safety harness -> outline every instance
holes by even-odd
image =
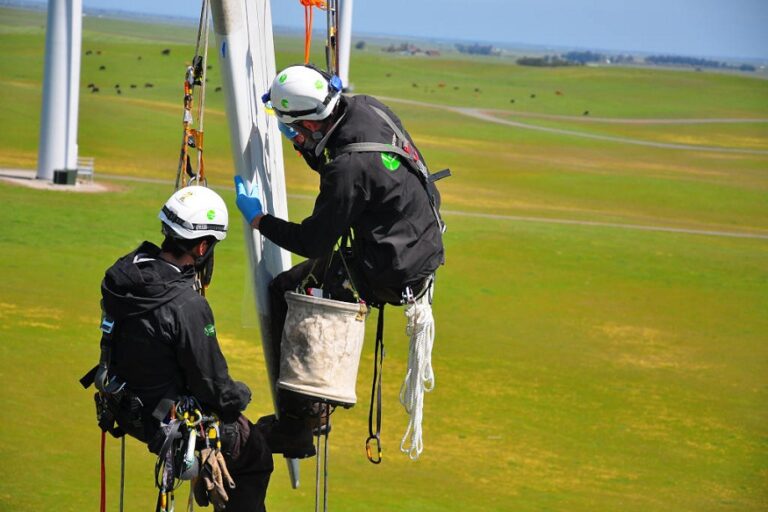
[[[434,375],[431,364],[431,353],[434,340],[434,320],[431,307],[435,275],[431,275],[417,297],[409,286],[403,291],[401,303],[406,306],[405,313],[408,320],[406,331],[410,339],[408,369],[400,390],[400,401],[409,415],[409,423],[399,448],[412,459],[417,459],[423,450],[422,432],[423,404],[424,393],[432,390],[434,386]],[[432,212],[442,235],[446,230],[446,226],[439,212],[439,206],[434,186],[435,182],[451,175],[450,168],[431,174],[415,148],[389,115],[378,107],[369,106],[375,113],[386,122],[395,135],[392,145],[375,142],[361,142],[348,144],[334,151],[334,157],[349,153],[391,153],[401,157],[408,170],[418,178],[427,195]],[[382,461],[381,431],[382,397],[381,385],[384,355],[384,303],[379,307],[375,347],[374,368],[369,415],[369,436],[366,441],[366,453],[370,462],[378,464]],[[373,441],[377,447],[374,453]]]

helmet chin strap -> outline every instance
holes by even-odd
[[[189,254],[195,259],[194,266],[196,272],[201,286],[201,290],[204,291],[209,285],[212,279],[214,264],[214,248],[217,242],[216,240],[210,242],[207,249],[203,255],[199,256],[191,251]]]

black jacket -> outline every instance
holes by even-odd
[[[144,405],[142,416],[148,423],[158,402],[164,398],[176,399],[179,395],[193,395],[207,411],[215,412],[225,421],[234,421],[250,401],[251,393],[245,383],[233,381],[228,374],[228,368],[216,337],[213,314],[206,300],[194,288],[195,270],[190,266],[180,269],[158,258],[160,249],[152,243],[145,242],[136,250],[121,258],[106,272],[102,285],[102,305],[105,311],[115,322],[111,343],[112,348],[109,373],[125,381],[128,388],[140,398]]]
[[[443,261],[443,248],[440,228],[433,213],[424,187],[417,176],[400,163],[381,153],[352,153],[336,154],[337,149],[354,142],[373,142],[393,144],[393,130],[369,106],[375,106],[384,111],[409,138],[399,119],[389,108],[371,96],[342,97],[342,119],[329,136],[326,145],[326,161],[307,158],[307,162],[321,174],[320,190],[312,214],[299,224],[290,222],[267,215],[261,220],[260,229],[265,236],[278,245],[294,253],[311,258],[327,256],[340,236],[351,227],[354,234],[353,245],[360,269],[370,288],[402,290],[405,286],[419,281],[433,273]]]

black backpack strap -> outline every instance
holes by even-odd
[[[452,175],[451,170],[448,168],[442,170],[435,173],[433,173],[429,175],[429,180],[430,182],[434,182]]]
[[[372,142],[364,142],[347,144],[336,150],[335,157],[344,153],[365,152],[392,153],[402,157],[407,168],[418,177],[426,192],[433,212],[441,232],[445,232],[446,226],[439,213],[434,194],[430,190],[429,185],[440,179],[447,177],[451,175],[450,169],[445,169],[431,176],[423,161],[417,159],[407,150],[411,145],[410,141],[391,118],[383,110],[371,105],[372,110],[388,124],[395,134],[396,140],[396,145]]]

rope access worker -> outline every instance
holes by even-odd
[[[351,250],[342,249],[352,282],[361,296],[369,305],[404,304],[408,296],[417,298],[431,290],[435,271],[444,261],[442,234],[444,228],[438,212],[440,198],[416,147],[397,116],[383,103],[368,95],[343,96],[341,80],[310,65],[295,65],[278,72],[262,100],[271,105],[280,124],[281,132],[289,138],[311,168],[320,174],[320,185],[313,212],[298,224],[264,213],[257,189],[248,191],[241,178],[236,177],[237,204],[248,223],[277,245],[309,259],[274,278],[270,285],[273,342],[275,354],[280,354],[281,335],[287,312],[284,292],[296,290],[311,272],[314,282],[333,298],[344,300],[350,293],[345,273],[334,256],[334,246],[340,238],[351,241]],[[313,456],[311,429],[317,427],[318,420],[306,419],[316,410],[298,395],[281,389],[279,395],[280,420],[275,430],[295,439],[288,449],[293,457]],[[423,167],[422,177],[417,167]]]
[[[226,237],[228,214],[225,203],[213,190],[199,186],[191,186],[175,191],[159,213],[164,239],[160,248],[146,241],[107,270],[102,285],[102,305],[104,314],[101,367],[104,372],[92,371],[97,387],[118,387],[130,391],[136,411],[114,411],[119,428],[148,445],[149,450],[157,454],[168,437],[160,425],[172,414],[169,410],[180,396],[193,396],[206,414],[214,413],[220,421],[221,458],[212,457],[203,461],[202,475],[194,491],[199,505],[213,503],[216,510],[257,512],[265,510],[264,500],[273,466],[271,452],[265,439],[268,434],[253,424],[241,413],[250,401],[251,393],[246,384],[232,379],[217,339],[213,314],[206,299],[199,292],[198,273],[206,286],[212,275],[214,246]],[[235,484],[224,487],[227,480],[227,469]]]

